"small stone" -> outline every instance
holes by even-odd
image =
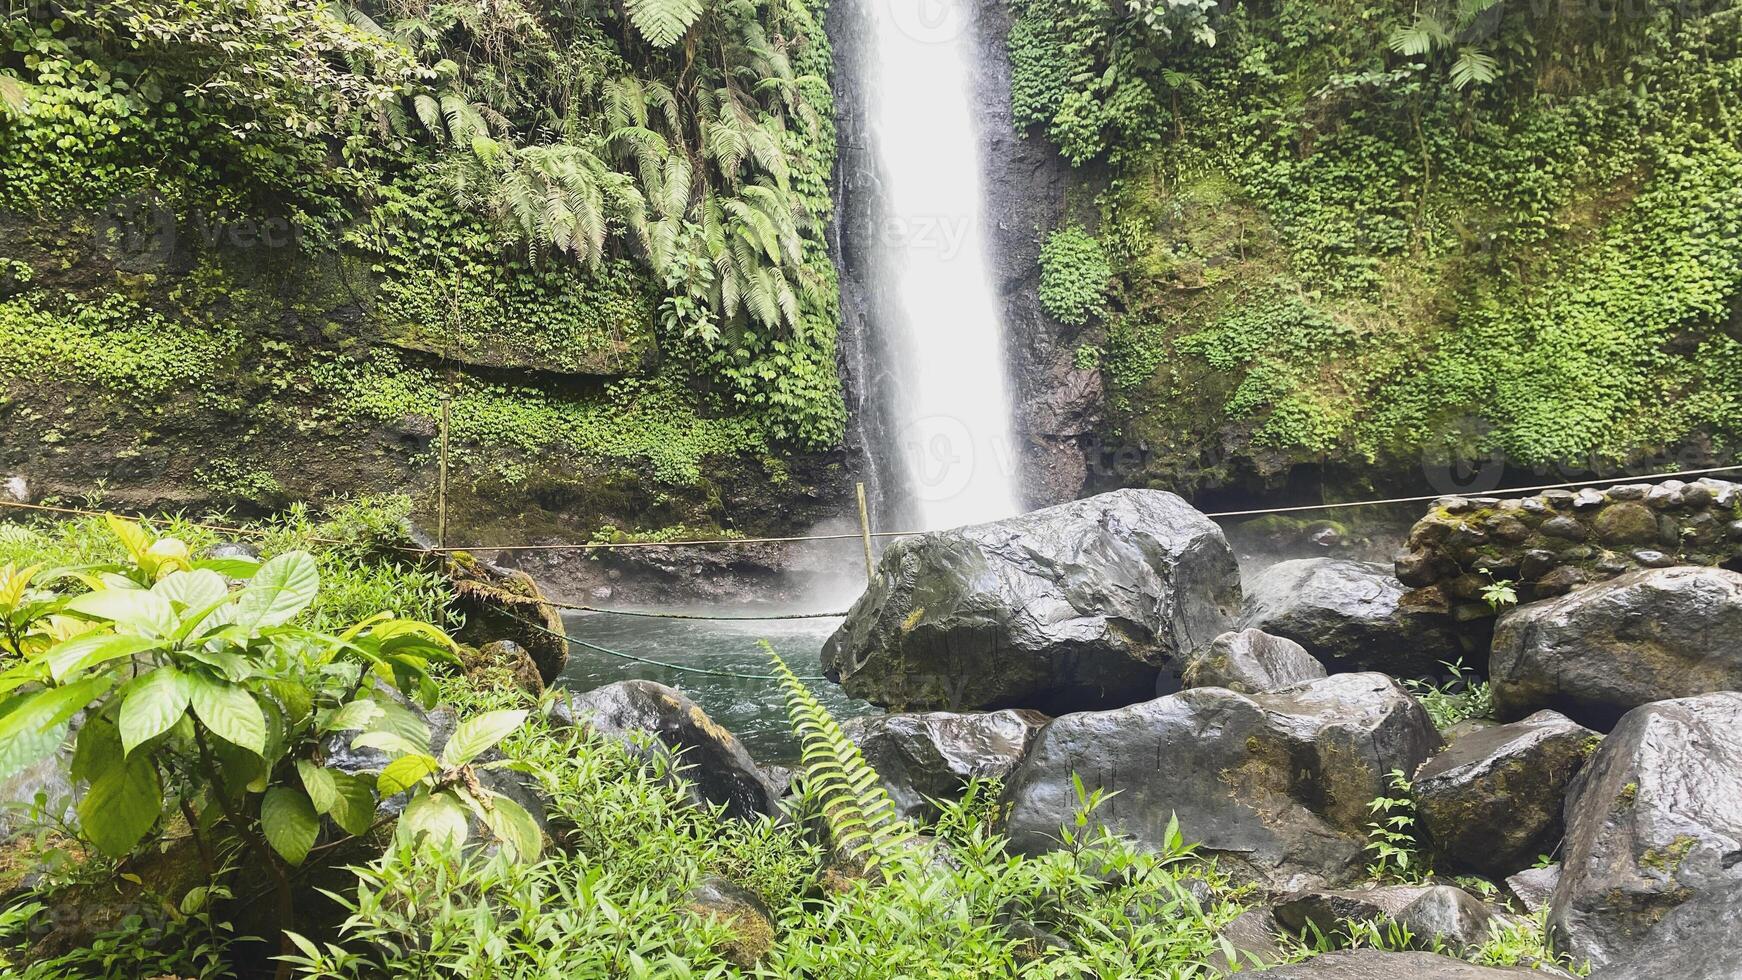
[[[1543,492],[1540,497],[1548,506],[1558,509],[1564,509],[1570,507],[1575,500],[1575,496],[1572,492],[1562,489],[1554,489]]]
[[[1632,552],[1630,556],[1637,563],[1646,567],[1666,567],[1675,563],[1673,559],[1659,551],[1643,549]]]
[[[1410,551],[1402,554],[1395,560],[1394,573],[1403,584],[1412,588],[1419,588],[1433,584],[1438,578],[1432,555],[1426,551]]]
[[[1575,510],[1587,510],[1605,505],[1608,501],[1601,491],[1590,488],[1585,488],[1577,491],[1572,503]]]
[[[615,592],[613,588],[607,585],[601,585],[595,587],[590,590],[589,594],[592,599],[596,601],[605,601],[609,600],[614,596]]]
[[[1245,694],[1266,693],[1327,676],[1325,668],[1298,643],[1254,629],[1226,632],[1217,637],[1204,652],[1191,657],[1184,670],[1183,683],[1185,687],[1223,687]]]
[[[1683,501],[1683,489],[1685,485],[1677,481],[1668,481],[1652,488],[1648,493],[1645,500],[1646,504],[1657,509],[1669,509],[1680,506]]]
[[[1518,543],[1529,537],[1532,529],[1517,518],[1501,517],[1490,522],[1490,533],[1499,540],[1511,543]]]
[[[1535,593],[1540,598],[1552,597],[1565,594],[1589,581],[1589,575],[1582,569],[1571,566],[1562,566],[1546,574],[1535,583]]]
[[[0,498],[19,503],[30,503],[30,498],[27,479],[21,475],[9,475],[0,480]]]
[[[1540,578],[1555,567],[1558,562],[1555,554],[1545,549],[1532,549],[1524,554],[1520,566],[1520,575],[1523,580],[1532,581]]]
[[[1585,540],[1588,532],[1584,525],[1574,518],[1565,516],[1557,516],[1544,522],[1539,529],[1543,535],[1576,542]]]
[[[1726,526],[1726,531],[1727,535],[1731,540],[1742,541],[1742,520],[1730,521]]]
[[[1440,498],[1436,502],[1435,507],[1449,514],[1460,514],[1475,509],[1474,503],[1467,498],[1453,496]]]
[[[1538,497],[1531,497],[1520,500],[1520,506],[1523,511],[1533,514],[1547,514],[1551,509],[1548,504]]]
[[[1685,506],[1695,508],[1704,507],[1713,500],[1714,494],[1712,488],[1697,482],[1685,487],[1682,493],[1683,502]]]
[[[1650,488],[1649,484],[1625,484],[1610,488],[1607,492],[1608,498],[1612,501],[1634,501],[1643,500]]]
[[[1654,541],[1658,536],[1659,528],[1656,515],[1643,504],[1628,502],[1610,505],[1597,514],[1593,522],[1593,529],[1600,539],[1611,544],[1640,544]]]

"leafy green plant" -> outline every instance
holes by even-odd
[[[1376,818],[1367,824],[1368,840],[1364,849],[1374,857],[1367,869],[1370,877],[1378,881],[1393,879],[1408,881],[1419,880],[1431,873],[1421,858],[1416,837],[1417,822],[1412,785],[1407,775],[1399,769],[1388,773],[1389,795],[1378,796],[1369,804],[1369,811]]]
[[[1498,613],[1517,604],[1518,597],[1513,580],[1501,579],[1491,581],[1482,587],[1482,597],[1492,610]]]
[[[1105,314],[1105,294],[1112,271],[1099,241],[1079,226],[1069,225],[1055,230],[1047,237],[1040,251],[1041,279],[1039,290],[1040,301],[1049,314],[1065,324],[1081,324]]]
[[[846,737],[830,713],[805,686],[767,641],[762,646],[773,663],[785,693],[789,722],[803,749],[802,769],[806,790],[815,795],[834,850],[871,874],[911,845],[916,831],[897,815],[893,801],[855,743]]]
[[[334,636],[294,624],[317,599],[320,585],[316,561],[305,552],[289,552],[262,563],[247,559],[191,559],[186,543],[174,537],[154,538],[136,523],[111,517],[107,523],[127,553],[127,561],[11,575],[0,610],[19,642],[0,674],[0,779],[57,752],[73,733],[72,777],[88,786],[78,806],[80,833],[107,856],[125,857],[171,817],[184,818],[212,874],[221,841],[236,841],[274,877],[278,919],[289,927],[295,913],[286,869],[304,863],[323,833],[323,817],[342,834],[364,834],[375,821],[377,787],[364,777],[328,768],[321,757],[321,737],[406,712],[371,685],[429,701],[435,690],[428,665],[453,658],[453,643],[435,626],[378,613]],[[72,595],[43,588],[69,580],[90,590]]]
[[[1405,685],[1423,706],[1436,727],[1442,731],[1466,720],[1492,717],[1494,713],[1493,693],[1490,683],[1464,666],[1463,660],[1441,663],[1450,673],[1450,677],[1440,683],[1414,678],[1404,680]]]

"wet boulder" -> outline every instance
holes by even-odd
[[[1521,967],[1504,968],[1479,966],[1447,956],[1423,952],[1387,952],[1375,950],[1358,950],[1328,953],[1294,964],[1257,972],[1249,975],[1274,980],[1400,980],[1502,980],[1506,978],[1545,977],[1545,973]]]
[[[1243,912],[1222,929],[1218,936],[1219,943],[1226,944],[1209,957],[1208,964],[1217,974],[1225,975],[1237,972],[1244,975],[1254,969],[1281,962],[1290,957],[1283,945],[1284,936],[1273,910],[1267,907],[1257,907]],[[1233,949],[1233,958],[1228,957],[1226,949]]]
[[[1393,923],[1408,931],[1418,948],[1432,949],[1441,944],[1457,953],[1487,941],[1491,926],[1497,922],[1497,912],[1461,889],[1446,885],[1395,885],[1343,890],[1306,891],[1286,897],[1273,910],[1277,922],[1288,934],[1299,935],[1310,928],[1328,937],[1341,932],[1349,922],[1375,922],[1383,928]]]
[[[1711,890],[1676,908],[1651,929],[1637,949],[1624,960],[1594,974],[1594,980],[1742,980],[1742,881]]]
[[[1018,765],[1040,728],[1049,720],[1035,711],[1007,709],[988,713],[968,714],[937,712],[858,717],[843,724],[844,731],[855,742],[876,771],[903,817],[923,822],[936,818],[937,810],[931,800],[957,800],[970,779],[1003,779]]]
[[[716,951],[729,962],[741,969],[751,969],[772,949],[776,935],[773,915],[759,895],[725,878],[709,877],[700,882],[689,894],[686,909],[691,915],[727,929],[727,937],[716,946]]]
[[[1649,931],[1673,909],[1697,895],[1742,881],[1742,693],[1727,692],[1648,704],[1626,714],[1577,777],[1567,803],[1563,866],[1548,920],[1556,949],[1599,966],[1625,958],[1639,948]]]
[[[852,694],[899,710],[1028,707],[1052,713],[1119,706],[1154,697],[1159,678],[1177,676],[1185,658],[1226,630],[1240,603],[1240,583],[1235,559],[1219,527],[1171,492],[1122,489],[1000,521],[903,538],[885,550],[873,580],[821,653],[824,671]]]
[[[513,640],[498,640],[476,648],[462,647],[460,653],[460,668],[465,674],[467,681],[476,686],[495,686],[506,683],[536,698],[544,693],[545,684],[538,667],[527,650]]]
[[[449,555],[443,567],[453,590],[455,610],[464,616],[464,624],[455,637],[466,644],[482,645],[505,638],[513,641],[527,652],[546,685],[554,683],[568,659],[568,644],[560,611],[547,600],[534,579],[524,571],[501,567],[462,553]]]
[[[628,680],[563,698],[552,707],[552,724],[584,724],[604,734],[623,738],[636,731],[650,733],[660,745],[655,751],[676,754],[682,775],[698,802],[725,806],[727,815],[747,820],[759,814],[776,815],[780,790],[759,767],[736,737],[711,719],[696,703],[675,689],[647,680]]]
[[[1242,693],[1262,693],[1327,676],[1323,666],[1294,641],[1270,635],[1254,628],[1223,633],[1205,649],[1191,656],[1184,670],[1183,687],[1223,687]]]
[[[1457,739],[1444,752],[1427,762],[1414,776],[1417,810],[1441,867],[1474,871],[1498,879],[1528,866],[1541,854],[1552,850],[1561,838],[1563,808],[1568,786],[1600,742],[1600,736],[1555,712],[1541,711],[1520,722],[1482,730]]]
[[[1559,883],[1561,869],[1559,863],[1531,868],[1505,878],[1506,887],[1518,904],[1527,912],[1533,915],[1548,906]]]
[[[1370,801],[1387,789],[1387,772],[1411,772],[1440,748],[1440,740],[1423,708],[1393,679],[1376,673],[1333,675],[1274,693],[1245,695],[1222,688],[1197,688],[1120,709],[1064,715],[1045,727],[1006,785],[1007,828],[1014,850],[1032,854],[1056,847],[1060,828],[1070,822],[1079,806],[1073,775],[1090,791],[1114,793],[1094,815],[1099,822],[1148,846],[1162,847],[1171,815],[1177,815],[1181,831],[1234,875],[1279,889],[1348,883],[1362,878]]]
[[[1332,672],[1377,670],[1399,677],[1426,677],[1444,674],[1444,662],[1453,662],[1464,655],[1453,620],[1443,612],[1414,608],[1405,601],[1405,589],[1386,565],[1328,558],[1279,561],[1247,582],[1245,604],[1237,625],[1295,641]]]
[[[1645,703],[1742,688],[1742,574],[1718,568],[1684,566],[1636,571],[1551,599],[1520,606],[1501,617],[1495,631],[1490,667],[1496,707],[1503,717],[1516,718],[1542,707],[1554,708],[1590,726],[1606,729],[1627,711]]]

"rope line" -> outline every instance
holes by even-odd
[[[1492,490],[1478,494],[1436,494],[1267,508],[1206,512],[1204,517],[1236,517],[1426,502],[1454,496],[1493,497],[1525,494],[1557,489],[1571,489],[1742,471],[1742,464]],[[862,540],[863,533],[779,536],[654,541],[478,545],[421,548],[396,545],[396,550],[411,553],[449,553],[473,551],[515,551],[608,550],[641,548],[718,546],[840,540]],[[128,516],[117,512],[0,500],[1,507],[83,516]],[[225,533],[261,536],[272,534],[272,530],[187,521],[186,525]],[[914,536],[928,532],[910,531],[872,531],[871,537],[890,538]],[[338,539],[312,537],[305,540],[328,544],[346,544]],[[612,613],[616,610],[586,610]],[[748,619],[763,619],[772,617],[744,617]]]
[[[680,672],[754,680],[782,680],[781,676],[774,674],[756,674],[691,667],[648,659],[610,649],[522,618],[506,612],[507,617],[531,628],[551,636],[561,638],[571,643],[596,652],[625,660]],[[828,679],[821,676],[801,676],[797,679],[805,681],[822,681]]]
[[[843,618],[847,612],[831,612],[770,615],[746,615],[730,616],[622,610],[575,604],[546,599],[545,604],[559,609],[631,617],[682,620],[711,621],[743,621],[752,622]]]

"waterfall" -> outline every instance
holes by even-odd
[[[864,282],[866,331],[876,335],[884,369],[859,383],[880,385],[882,425],[865,425],[872,456],[894,454],[905,477],[905,518],[928,530],[1000,518],[1018,512],[1011,404],[1007,382],[1001,318],[990,269],[981,160],[972,93],[971,0],[861,0],[857,36],[839,41],[860,47],[850,55],[859,74],[857,130],[844,134],[858,143],[858,166],[868,170],[859,189],[876,200],[859,205],[861,220],[854,249],[843,249],[849,277]]]

